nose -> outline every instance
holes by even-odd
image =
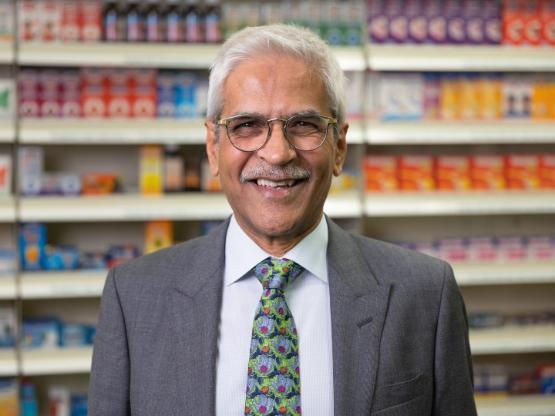
[[[257,151],[258,156],[269,164],[276,165],[284,165],[288,163],[297,156],[296,150],[288,141],[284,133],[284,125],[282,120],[277,119],[270,122],[269,136],[264,146]]]

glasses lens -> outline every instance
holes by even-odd
[[[229,138],[234,146],[242,150],[254,150],[260,147],[265,141],[268,131],[268,126],[266,120],[260,117],[246,116],[242,116],[233,119],[229,119],[227,123],[227,130]]]
[[[293,117],[288,120],[286,127],[287,134],[289,139],[297,149],[306,150],[311,150],[316,148],[321,145],[326,136],[328,123],[326,118],[315,115],[301,115]]]

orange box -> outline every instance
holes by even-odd
[[[514,45],[521,45],[524,41],[524,34],[525,22],[524,9],[525,5],[523,0],[504,0],[502,10],[502,24],[503,28],[502,43]]]
[[[107,112],[108,117],[121,118],[125,118],[131,116],[131,98],[130,71],[125,69],[113,69],[108,72],[107,85],[108,83],[107,100],[108,105]]]
[[[477,82],[478,108],[478,118],[492,120],[501,118],[503,105],[501,81],[499,76],[495,75],[484,74],[480,76]]]
[[[540,0],[525,0],[524,3],[524,40],[526,44],[532,45],[536,46],[542,43],[542,21],[540,11]]]
[[[442,78],[440,84],[440,119],[449,120],[457,119],[459,115],[461,90],[458,76],[455,74],[445,74]]]
[[[173,229],[171,221],[150,221],[145,223],[145,245],[144,250],[145,254],[151,253],[172,245],[173,243]]]
[[[555,154],[543,154],[539,156],[539,184],[540,188],[547,189],[555,189]]]
[[[139,118],[152,118],[156,116],[157,102],[157,87],[156,85],[157,71],[149,69],[143,69],[141,70],[135,70],[130,73],[130,85],[131,89],[130,94],[131,116]]]
[[[80,40],[80,26],[79,28],[80,10],[79,3],[75,0],[61,0],[61,21],[60,36],[61,40],[66,41],[76,41]]]
[[[553,46],[555,46],[555,0],[543,0],[541,4],[542,35],[543,43]]]
[[[85,195],[98,195],[111,194],[117,191],[119,178],[116,174],[106,173],[87,173],[82,176],[82,193]]]
[[[537,76],[532,85],[531,108],[531,114],[532,118],[541,120],[549,118],[551,106],[550,99],[551,88],[550,81],[546,76]]]
[[[89,42],[101,41],[102,27],[102,2],[99,0],[79,0],[80,14],[79,19],[80,37],[82,41]]]
[[[98,69],[90,69],[88,68],[81,71],[81,82],[82,86],[81,99],[81,110],[84,117],[105,117],[107,113],[108,97],[106,75],[106,71]]]
[[[470,159],[466,156],[449,156],[445,155],[435,157],[435,178],[436,188],[439,190],[468,190],[471,188],[470,173]]]
[[[398,190],[397,167],[396,156],[373,155],[375,156],[366,156],[364,163],[365,187],[366,191],[376,192],[393,191]]]
[[[467,74],[460,77],[459,83],[460,87],[460,100],[457,113],[459,118],[465,120],[473,120],[478,118],[480,114],[479,90],[480,82],[479,76],[472,74]]]
[[[505,156],[505,173],[508,189],[518,189],[523,190],[538,189],[540,184],[539,177],[539,155],[530,155],[514,154]]]
[[[470,159],[470,176],[472,189],[479,190],[501,190],[506,188],[506,185],[504,173],[504,162],[502,156],[492,155],[473,155]]]
[[[399,187],[401,190],[412,191],[427,191],[434,190],[435,186],[434,182],[433,167],[434,164],[432,156],[422,155],[412,155],[408,156],[402,156],[398,157],[397,161],[399,181]]]

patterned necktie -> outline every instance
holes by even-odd
[[[254,273],[262,284],[263,290],[254,319],[248,368],[248,375],[245,410],[245,415],[257,416],[262,415],[290,415],[297,416],[301,414],[300,390],[300,380],[297,333],[293,318],[285,300],[283,291],[304,269],[293,261],[286,259],[279,259],[268,257],[257,265],[254,269]]]

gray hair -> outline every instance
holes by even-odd
[[[221,47],[210,69],[207,108],[207,119],[214,121],[221,116],[223,104],[223,86],[226,79],[234,68],[246,61],[262,55],[280,54],[294,57],[299,59],[316,72],[323,82],[329,99],[331,114],[338,119],[340,125],[344,122],[345,112],[345,76],[337,60],[326,43],[315,34],[307,29],[290,25],[280,24],[263,26],[248,27],[232,35]]]

